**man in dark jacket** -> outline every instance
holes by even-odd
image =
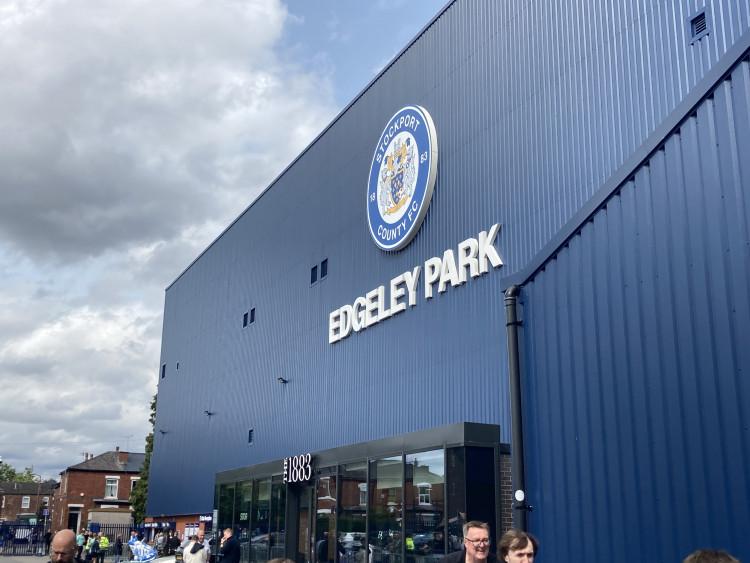
[[[119,563],[123,552],[123,543],[122,534],[117,534],[114,549],[114,553],[115,557],[114,559],[114,563]]]
[[[45,549],[45,555],[49,555],[52,535],[52,531],[48,531],[44,534],[43,538]]]
[[[181,543],[176,531],[167,540],[168,551],[167,549],[167,555],[171,555],[176,553],[176,550],[180,547]]]
[[[82,563],[81,559],[77,556],[78,550],[75,533],[72,530],[66,529],[58,532],[54,535],[51,542],[50,557],[50,563]]]
[[[464,549],[447,555],[441,559],[441,563],[498,563],[498,557],[490,550],[490,529],[488,523],[477,521],[470,521],[463,525],[463,537]]]
[[[329,532],[324,530],[323,534],[324,538],[317,542],[316,547],[317,562],[321,563],[328,563],[329,539]]]
[[[233,535],[233,530],[230,528],[226,528],[223,532],[223,536],[221,540],[221,546],[220,551],[221,559],[221,563],[239,563],[241,550],[240,547],[240,543]]]

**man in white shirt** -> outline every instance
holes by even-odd
[[[194,535],[189,538],[189,542],[185,547],[183,553],[183,563],[206,563],[207,558],[205,549],[202,542],[200,542],[197,535]]]
[[[206,539],[204,531],[198,531],[198,541],[202,543],[204,547],[206,554],[206,563],[210,563],[211,559],[211,551],[210,540]]]

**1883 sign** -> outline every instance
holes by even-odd
[[[312,457],[310,453],[302,455],[296,456],[284,459],[283,476],[283,481],[286,483],[291,483],[309,481],[312,477]]]

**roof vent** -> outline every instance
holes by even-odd
[[[705,7],[688,18],[688,35],[690,38],[690,44],[691,44],[699,40],[710,32],[710,20]]]

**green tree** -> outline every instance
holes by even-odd
[[[153,448],[153,442],[154,438],[153,429],[155,422],[157,395],[154,395],[151,405],[151,413],[149,418],[152,428],[152,432],[146,437],[145,458],[143,463],[140,468],[139,479],[135,484],[130,493],[130,498],[132,510],[133,523],[140,524],[144,522],[146,514],[146,503],[148,491],[148,479],[149,475],[150,459]]]
[[[17,471],[14,467],[4,462],[0,465],[0,481],[13,482],[31,482],[36,480],[34,476],[34,470],[33,466],[24,468],[26,469],[22,472]]]

